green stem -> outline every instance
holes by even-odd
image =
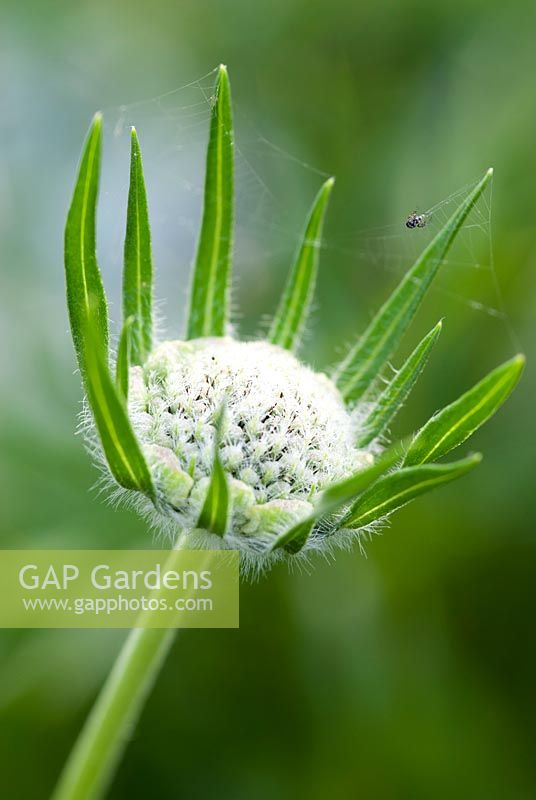
[[[149,694],[168,653],[177,630],[144,627],[132,629],[84,726],[65,765],[51,800],[95,800],[103,796],[110,782]],[[187,535],[176,546],[176,550],[186,545]],[[169,559],[173,564],[177,555],[174,550]]]
[[[173,641],[176,631],[172,629],[144,629],[136,628],[131,631],[70,755],[52,796],[52,800],[84,800],[101,797],[106,789],[127,744],[129,735],[136,723],[144,704]]]

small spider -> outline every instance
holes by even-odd
[[[428,220],[426,215],[422,213],[412,212],[407,218],[405,224],[407,228],[412,229],[417,227],[422,228],[426,226]]]

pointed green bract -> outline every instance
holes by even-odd
[[[89,319],[92,318],[96,342],[106,359],[108,336],[107,301],[96,257],[96,206],[99,184],[102,120],[101,115],[96,113],[85,142],[74,191],[66,223],[64,242],[64,255],[68,306],[71,330],[80,369],[84,380],[86,373],[86,353],[87,345],[85,334]]]
[[[131,149],[130,180],[124,253],[123,290],[123,318],[133,317],[133,321],[130,334],[131,346],[131,364],[142,365],[152,347],[153,272],[151,246],[151,240],[146,191],[139,143],[135,129],[131,129]]]
[[[112,378],[106,361],[99,346],[99,332],[92,320],[87,323],[84,333],[87,344],[86,353],[86,387],[89,404],[92,412],[107,463],[113,476],[118,483],[125,488],[142,492],[155,501],[156,497],[150,473],[139,445],[130,423],[124,401]]]
[[[458,208],[446,224],[424,251],[412,268],[405,276],[397,288],[372,321],[363,335],[337,369],[334,378],[341,393],[346,402],[354,402],[362,396],[377,377],[387,361],[393,354],[414,316],[426,292],[434,278],[456,235],[492,177],[491,168]]]
[[[270,342],[292,351],[298,347],[312,302],[317,276],[323,224],[329,199],[334,183],[334,177],[327,180],[318,192],[310,212],[301,244],[268,337]]]
[[[346,505],[364,490],[397,461],[401,459],[403,450],[403,444],[398,443],[382,454],[374,464],[355,473],[348,478],[333,484],[321,492],[316,499],[313,513],[305,519],[299,522],[280,535],[271,546],[271,551],[283,547],[290,552],[295,553],[302,548],[313,528],[316,521],[333,513]]]
[[[454,402],[443,409],[431,418],[417,434],[411,443],[404,463],[408,466],[422,464],[439,458],[463,442],[495,413],[515,387],[522,373],[525,362],[524,356],[519,355],[495,369],[471,389]]]
[[[442,325],[441,320],[420,342],[397,373],[378,398],[370,415],[363,423],[363,433],[358,440],[357,445],[362,448],[367,445],[382,434],[393,420],[407,398],[425,366],[431,351],[441,331]]]
[[[133,316],[126,319],[122,329],[118,347],[116,369],[116,384],[118,389],[125,401],[128,399],[129,369],[131,361],[131,333],[134,320]]]
[[[224,413],[224,408],[219,412],[216,422],[216,428],[213,463],[209,486],[197,525],[199,527],[223,537],[226,532],[229,513],[229,489],[226,475],[219,456],[219,449]]]
[[[302,522],[298,523],[288,530],[279,536],[275,543],[271,546],[271,551],[283,547],[289,553],[294,555],[300,551],[306,543],[318,519],[312,515]]]
[[[475,454],[465,459],[449,464],[433,464],[411,467],[406,467],[382,477],[361,496],[352,507],[350,511],[340,522],[340,527],[353,528],[361,528],[385,517],[420,495],[462,476],[479,464],[482,458],[480,454]]]
[[[187,339],[200,337],[225,335],[229,312],[229,290],[233,235],[234,176],[233,133],[230,86],[226,68],[222,65],[219,69],[215,92],[215,103],[212,110],[206,166],[203,217],[194,269],[187,326]]]

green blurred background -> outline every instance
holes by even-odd
[[[161,306],[169,335],[179,336],[201,200],[212,69],[225,61],[232,79],[237,141],[236,323],[244,335],[255,335],[276,302],[308,206],[324,173],[338,176],[325,237],[317,307],[304,355],[319,368],[327,367],[364,325],[434,230],[405,232],[404,216],[438,202],[495,165],[492,225],[489,194],[477,211],[477,227],[466,230],[404,344],[404,352],[443,315],[446,325],[432,362],[396,425],[396,433],[409,431],[516,349],[527,351],[530,363],[516,395],[470,445],[486,453],[482,467],[463,480],[402,510],[385,533],[367,545],[367,559],[356,550],[292,575],[284,567],[241,591],[241,630],[180,633],[115,780],[111,797],[264,798],[531,798],[536,797],[535,696],[534,377],[535,241],[534,143],[536,139],[534,4],[473,1],[271,0],[212,2],[7,2],[0,3],[0,132],[1,348],[0,427],[1,547],[134,547],[150,543],[143,525],[131,512],[111,510],[92,489],[96,476],[74,431],[81,397],[64,304],[62,229],[83,136],[94,110],[105,110],[105,145],[99,226],[99,259],[117,321],[128,166],[128,125],[136,124],[144,151]],[[121,631],[3,631],[0,636],[0,795],[11,800],[45,798],[125,635]],[[491,272],[489,230],[507,315],[503,319]]]

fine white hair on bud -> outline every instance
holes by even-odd
[[[356,447],[359,410],[348,411],[331,379],[304,366],[289,351],[263,341],[240,342],[227,337],[210,337],[187,341],[166,341],[154,348],[143,366],[130,367],[128,414],[150,467],[158,496],[158,515],[175,531],[195,529],[207,490],[212,468],[215,439],[215,419],[220,407],[225,409],[218,451],[230,488],[230,517],[226,539],[230,546],[256,553],[265,547],[266,537],[279,534],[285,527],[310,513],[315,496],[330,484],[337,482],[373,462],[369,450]]]

